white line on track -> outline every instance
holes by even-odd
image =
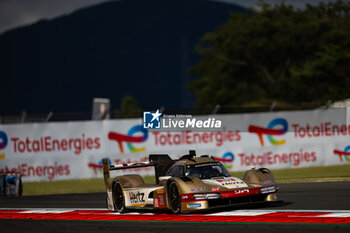
[[[350,213],[350,210],[303,210],[297,209],[299,210],[294,210],[290,209],[292,210],[237,210],[239,211],[243,211],[250,212],[248,211],[261,212],[269,211],[274,212],[300,212],[317,213],[346,213]]]
[[[122,213],[114,212],[110,212],[112,213],[108,213],[106,214],[113,215],[156,215],[153,213],[147,213],[133,212]]]
[[[49,213],[58,213],[56,214],[71,212],[70,210],[26,210],[24,211],[19,212],[22,213],[26,213],[24,214],[35,213],[44,213],[42,214]]]
[[[237,211],[220,212],[212,214],[208,214],[206,215],[213,216],[257,216],[266,214],[275,212],[273,211],[245,211],[235,210]]]
[[[58,211],[107,211],[107,209],[105,208],[0,208],[0,210],[45,210],[49,211],[53,210]]]
[[[327,214],[319,216],[320,217],[350,217],[350,213],[330,213],[332,214]]]

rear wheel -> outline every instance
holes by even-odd
[[[113,186],[113,202],[115,211],[121,213],[125,212],[125,199],[123,191],[120,183],[119,182],[115,182]]]
[[[172,212],[176,214],[181,212],[181,203],[180,194],[177,185],[175,181],[172,181],[168,184],[167,189],[167,195],[168,199],[169,207]]]

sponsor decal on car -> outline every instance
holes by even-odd
[[[242,189],[238,190],[235,190],[236,195],[237,194],[242,193],[248,193],[251,191],[248,189]]]
[[[261,190],[260,188],[261,194],[264,194],[276,192],[276,187],[275,186],[271,186],[269,187],[261,188]]]
[[[201,207],[201,204],[200,203],[197,203],[193,204],[187,204],[187,207],[190,208],[197,208]]]
[[[235,185],[244,184],[244,182],[240,180],[237,180],[233,178],[228,178],[230,179],[220,180],[215,180],[220,183],[222,183],[220,184],[224,186],[228,186]]]
[[[203,182],[208,184],[215,185],[223,186],[230,189],[237,188],[243,188],[248,187],[246,183],[241,180],[237,178],[226,178],[222,179],[208,180],[203,180]]]
[[[164,193],[164,189],[157,189],[157,194],[163,194]]]
[[[158,194],[159,203],[159,207],[166,207],[165,203],[164,196],[163,194],[159,195]]]
[[[145,193],[137,192],[138,193],[130,192],[129,195],[130,200],[131,204],[136,204],[145,203],[145,198],[144,200]]]
[[[208,189],[204,188],[194,188],[190,190],[192,191],[190,192],[198,192],[205,191]]]
[[[273,183],[269,180],[265,181],[262,181],[261,184],[266,185],[266,184],[270,184]]]

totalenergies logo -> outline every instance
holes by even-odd
[[[232,161],[233,162],[235,157],[233,153],[229,152],[227,152],[223,154],[222,157],[215,157],[214,155],[214,158],[218,161],[222,162],[225,167],[229,169],[233,167],[232,165]]]
[[[127,135],[114,132],[109,132],[108,137],[111,140],[113,140],[117,142],[121,153],[125,152],[124,151],[123,142],[126,142],[127,146],[131,152],[136,152],[145,151],[147,147],[143,147],[137,148],[131,143],[141,143],[147,140],[148,136],[148,131],[141,126],[143,125],[135,125],[128,131]],[[140,136],[132,136],[136,133],[141,133],[144,135]]]
[[[280,140],[276,140],[273,136],[279,136],[285,134],[288,130],[288,122],[283,118],[275,118],[268,124],[267,128],[251,125],[249,126],[248,131],[251,133],[256,133],[258,136],[262,147],[263,145],[264,147],[264,141],[263,137],[265,134],[272,145],[282,145],[286,143],[285,139]],[[281,126],[278,128],[273,128],[277,126]]]
[[[0,131],[0,150],[4,149],[7,146],[8,140],[6,133],[2,131]],[[4,159],[5,158],[5,154],[0,152],[0,159]]]
[[[108,159],[109,164],[112,164],[111,160],[109,159],[111,158],[104,158],[100,160],[97,164],[90,162],[89,161],[88,167],[92,168],[93,169],[95,174],[97,175],[98,173],[103,174],[103,159]]]
[[[345,151],[337,150],[335,148],[334,153],[339,156],[340,162],[343,162],[343,156],[345,160],[349,162],[350,162],[350,145],[349,145],[345,147],[344,150]]]

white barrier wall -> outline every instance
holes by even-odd
[[[174,158],[187,153],[191,149],[197,150],[197,154],[206,154],[214,156],[225,164],[228,169],[232,171],[244,170],[250,166],[267,167],[272,169],[306,167],[311,166],[324,166],[338,164],[350,164],[350,111],[346,109],[339,110],[324,110],[289,112],[282,112],[251,114],[234,114],[216,115],[215,118],[222,120],[225,129],[218,132],[193,132],[189,131],[175,132],[159,132],[142,129],[142,119],[94,121],[79,122],[0,125],[0,171],[22,170],[24,181],[56,180],[81,178],[102,177],[102,158],[109,158],[112,163],[143,162],[148,161],[148,155],[152,153],[166,153]],[[153,168],[142,168],[132,171],[141,174],[154,174]],[[123,175],[123,170],[114,173]]]

